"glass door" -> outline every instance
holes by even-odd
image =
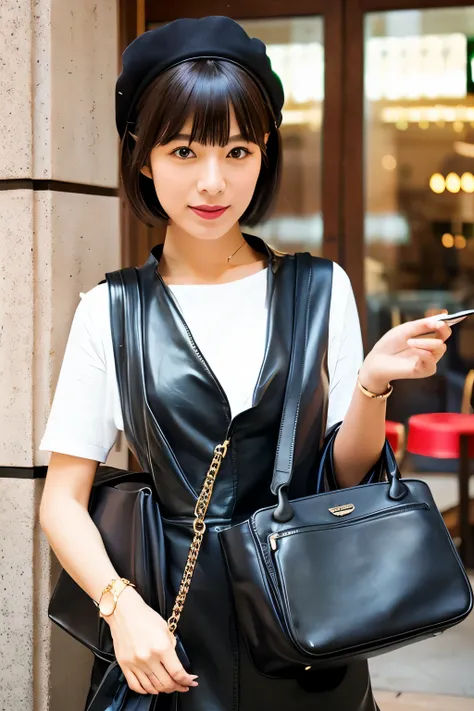
[[[368,315],[368,346],[372,345],[388,328],[401,322],[430,315],[446,308],[451,312],[474,307],[474,96],[472,82],[474,63],[469,61],[469,48],[474,36],[474,6],[368,13],[364,22],[364,174],[365,196],[364,233],[365,285]],[[429,387],[412,388],[413,398],[404,397],[407,416],[417,411],[460,410],[465,376],[474,366],[474,321],[468,320],[454,329],[447,354]]]

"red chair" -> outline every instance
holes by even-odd
[[[414,415],[409,419],[407,451],[413,454],[442,459],[459,459],[459,524],[461,539],[460,554],[465,567],[474,567],[474,545],[473,534],[470,524],[470,502],[469,498],[470,458],[474,456],[474,414],[472,414],[472,401],[474,385],[474,371],[471,371],[466,379],[464,390],[462,413],[438,413]]]
[[[386,419],[385,426],[386,437],[394,452],[398,460],[402,458],[404,452],[405,442],[405,426],[401,423]]]

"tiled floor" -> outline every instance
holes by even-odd
[[[370,660],[372,683],[382,711],[418,711],[422,709],[429,709],[433,711],[474,711],[474,612],[465,621],[435,638],[408,646],[396,651]],[[470,574],[471,583],[474,587],[474,574]]]
[[[380,706],[381,711],[474,711],[474,699],[449,696],[442,696],[426,695],[407,693],[398,694],[390,692],[376,692],[376,697],[377,701]]]
[[[382,711],[474,711],[474,612],[463,623],[449,630],[440,636],[370,660],[370,666],[374,693]],[[457,476],[452,474],[441,475],[415,474],[404,471],[403,476],[407,478],[417,478],[425,480],[431,488],[434,498],[441,511],[448,509],[458,504],[458,487]],[[474,476],[471,480],[471,496],[474,496]],[[474,571],[471,571],[470,579],[474,588]]]

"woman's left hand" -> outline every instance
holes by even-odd
[[[447,348],[446,343],[452,332],[450,326],[431,317],[405,323],[390,330],[377,342],[371,352],[367,355],[359,374],[360,381],[365,388],[378,394],[385,392],[389,383],[393,380],[426,378],[436,373],[438,363],[445,353]],[[420,337],[434,330],[436,335],[425,337]]]

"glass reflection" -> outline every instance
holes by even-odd
[[[365,169],[366,203],[365,229],[366,283],[369,317],[369,345],[373,344],[386,329],[403,321],[446,310],[453,311],[474,307],[474,95],[467,92],[474,65],[469,63],[469,36],[474,37],[474,8],[447,8],[370,14],[365,19]],[[422,411],[460,411],[463,386],[467,372],[474,367],[474,318],[455,327],[447,355],[441,364],[438,374],[422,397],[406,398],[391,418],[403,421],[418,408]]]
[[[265,223],[250,230],[267,240],[274,247],[285,252],[308,251],[318,256],[322,250],[323,222],[321,212],[321,140],[322,106],[324,95],[324,69],[323,20],[317,17],[268,19],[253,21],[239,21],[249,35],[258,37],[266,43],[273,67],[282,80],[285,91],[282,131],[284,168],[279,199],[272,216]]]

